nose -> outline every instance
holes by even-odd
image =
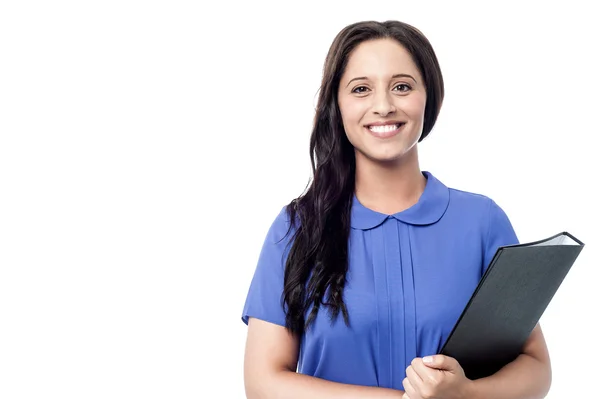
[[[387,115],[396,111],[396,109],[392,101],[390,101],[389,94],[387,91],[384,91],[374,97],[373,112],[383,117],[387,116]]]

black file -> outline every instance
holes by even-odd
[[[536,325],[584,247],[582,242],[567,232],[562,232],[546,239],[535,242],[499,247],[489,266],[445,343],[440,353],[457,359],[470,379],[482,378],[493,374],[512,361],[520,354],[527,339]]]

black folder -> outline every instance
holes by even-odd
[[[486,271],[446,341],[440,353],[455,358],[461,365],[469,379],[483,378],[493,374],[512,361],[520,354],[526,341],[585,245],[566,231],[545,239],[534,242],[505,246],[498,248]]]

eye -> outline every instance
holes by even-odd
[[[407,89],[403,90],[399,90],[399,91],[404,92],[410,91],[412,88],[407,84],[401,83],[394,87],[396,88],[400,87],[404,87]]]
[[[352,91],[352,93],[364,93],[364,91],[358,91],[358,89],[368,89],[364,86],[359,86],[355,88]]]
[[[399,91],[405,93],[411,90],[412,90],[412,88],[409,84],[402,83],[395,86],[394,89],[401,88],[401,89],[394,91]],[[352,93],[364,93],[369,89],[365,86],[358,86],[352,90]]]

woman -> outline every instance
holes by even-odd
[[[549,356],[540,326],[536,327],[517,360],[490,377],[469,381],[457,360],[438,354],[498,247],[519,242],[504,211],[488,197],[447,187],[431,173],[419,170],[418,145],[433,128],[442,103],[444,88],[438,61],[428,40],[415,27],[396,21],[350,24],[337,35],[327,56],[310,145],[314,179],[306,192],[281,210],[267,234],[241,318],[249,325],[245,356],[245,381],[247,398],[487,398],[542,398],[548,393],[551,377]]]

